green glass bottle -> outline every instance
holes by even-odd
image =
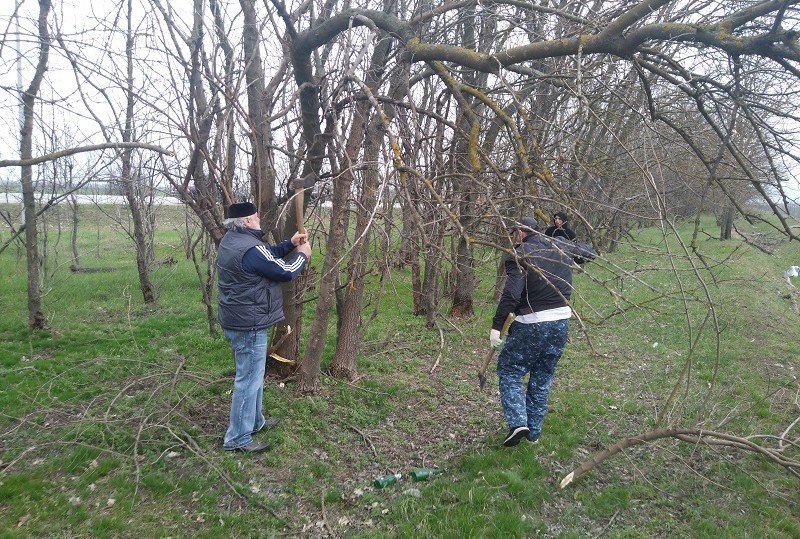
[[[442,472],[444,470],[437,468],[423,468],[419,469],[416,469],[411,472],[411,476],[414,481],[421,481],[428,480],[432,475],[437,474]]]
[[[383,476],[375,479],[374,483],[374,487],[380,489],[393,484],[400,480],[402,476],[399,472],[396,474]]]

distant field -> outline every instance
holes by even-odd
[[[656,421],[728,432],[770,447],[799,415],[800,317],[793,311],[784,269],[800,263],[800,246],[782,241],[769,227],[737,223],[739,229],[770,243],[771,255],[736,240],[719,242],[712,217],[704,220],[696,254],[687,255],[692,225],[638,231],[626,244],[576,275],[575,308],[580,317],[571,321],[571,342],[559,366],[541,444],[500,448],[504,427],[493,373],[487,391],[477,391],[475,367],[486,351],[496,260],[490,251],[480,252],[477,316],[470,320],[448,320],[444,301],[438,328],[429,329],[411,311],[410,271],[393,269],[381,296],[377,275],[370,278],[366,310],[379,313],[366,329],[357,380],[352,385],[323,375],[318,395],[300,395],[293,380],[268,379],[264,400],[269,412],[285,420],[265,436],[275,448],[257,458],[228,455],[219,449],[227,418],[233,367],[227,342],[209,333],[193,264],[184,257],[188,230],[197,231],[180,206],[157,210],[156,258],[172,255],[179,263],[153,270],[160,301],[154,310],[142,305],[124,211],[114,207],[81,206],[78,243],[83,265],[116,267],[103,273],[72,273],[67,208],[62,206],[45,217],[48,233],[43,292],[50,330],[31,334],[26,330],[24,250],[15,243],[0,255],[0,445],[0,537],[106,537],[335,536],[368,537],[800,537],[800,480],[765,458],[733,448],[699,445],[668,439],[637,446],[611,458],[573,486],[559,491],[559,480],[597,450],[655,427]],[[409,470],[434,466],[445,470],[427,482],[412,482]],[[397,484],[376,490],[373,479],[392,472],[404,474]],[[800,448],[788,445],[784,457],[800,461]],[[326,368],[336,343],[330,342],[322,364]],[[322,258],[318,248],[313,265],[320,271]],[[314,306],[305,305],[306,329]],[[2,225],[0,240],[8,239],[8,226]],[[786,436],[798,440],[800,425]],[[682,379],[669,406],[666,398]]]
[[[126,205],[125,197],[121,195],[79,193],[71,195],[78,204],[120,205]],[[22,203],[22,193],[2,192],[0,195],[0,203],[10,205]],[[156,205],[181,205],[182,203],[177,197],[159,196],[156,200]]]

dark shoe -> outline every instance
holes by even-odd
[[[518,426],[510,429],[508,434],[503,443],[504,446],[509,447],[518,445],[521,439],[527,437],[530,431],[527,426]]]
[[[255,441],[255,440],[246,445],[233,448],[225,448],[226,451],[240,452],[251,453],[258,453],[266,451],[270,446],[269,442],[263,441]]]
[[[255,434],[257,432],[275,427],[281,422],[281,418],[272,418],[265,420],[265,423],[259,428],[253,431],[251,434]]]
[[[538,444],[539,442],[539,436],[531,437],[533,436],[528,435],[528,441],[532,444]]]

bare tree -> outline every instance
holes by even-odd
[[[31,329],[43,329],[46,325],[46,320],[41,307],[40,258],[37,231],[37,216],[31,164],[23,164],[20,169],[25,220],[25,241],[27,257],[28,295],[28,324]],[[32,158],[34,119],[34,110],[37,97],[47,66],[50,47],[50,35],[47,21],[51,7],[50,0],[40,0],[38,22],[39,53],[35,73],[28,87],[22,96],[24,121],[21,130],[20,156],[22,160],[28,160]]]
[[[121,154],[121,179],[124,195],[127,200],[133,223],[133,234],[140,287],[145,303],[150,304],[155,303],[157,296],[157,292],[150,278],[150,268],[153,261],[152,238],[152,227],[148,227],[141,197],[136,192],[137,182],[142,178],[134,175],[131,162],[132,156],[132,149],[124,149]],[[135,38],[133,30],[132,0],[127,0],[126,7],[125,57],[126,61],[125,92],[125,117],[122,138],[123,142],[132,142],[134,129],[134,62],[133,55]],[[151,230],[150,234],[146,233],[146,228]]]

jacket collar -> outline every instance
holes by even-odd
[[[260,229],[252,229],[245,227],[237,227],[230,230],[232,232],[244,234],[249,234],[260,240],[262,237],[262,233]]]

